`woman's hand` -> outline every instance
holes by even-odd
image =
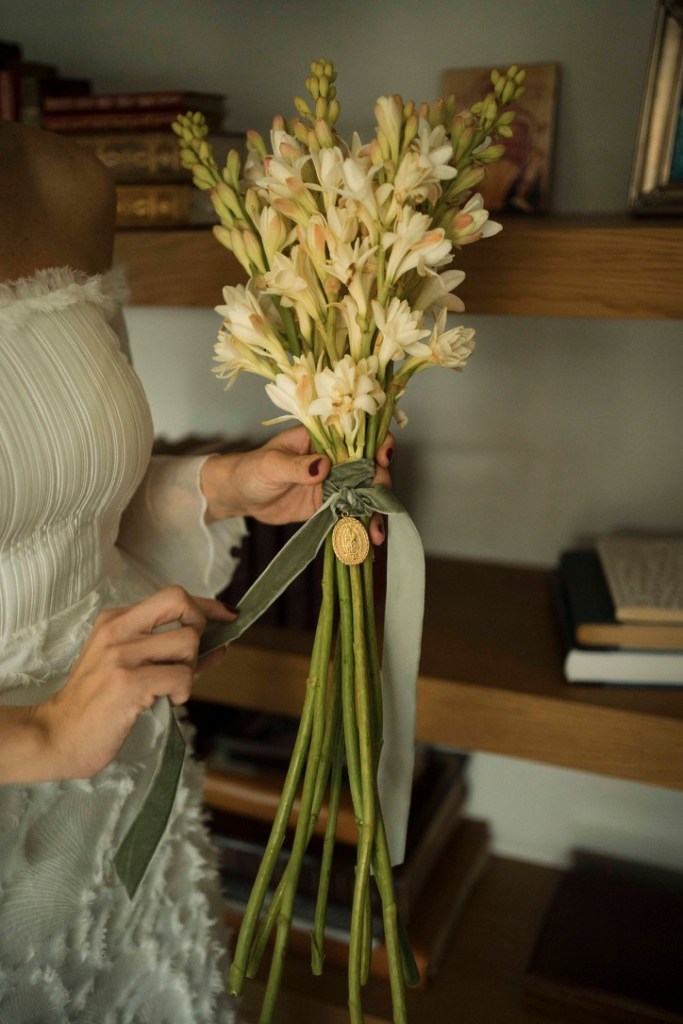
[[[199,640],[207,619],[230,622],[237,616],[218,601],[190,596],[181,587],[171,586],[133,605],[105,610],[99,615],[63,689],[30,711],[42,731],[45,757],[42,767],[45,779],[57,779],[90,777],[105,767],[115,757],[140,714],[152,706],[156,698],[167,696],[176,705],[188,701],[195,672],[220,661],[225,653],[223,648],[198,660]],[[179,625],[159,632],[154,629],[172,623]]]
[[[248,515],[262,522],[274,525],[306,521],[322,504],[322,484],[330,470],[330,460],[325,456],[312,452],[308,435],[304,427],[295,427],[280,434],[259,448],[248,452],[214,457],[207,460],[202,468],[201,486],[207,501],[207,523],[230,516]],[[377,471],[373,482],[386,487],[392,486],[388,468],[393,454],[394,438],[389,435],[376,454]],[[371,520],[370,533],[374,544],[381,544],[385,536],[381,516],[374,515]]]

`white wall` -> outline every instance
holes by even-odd
[[[343,129],[370,135],[374,97],[394,90],[419,101],[436,95],[440,71],[445,67],[557,61],[562,67],[562,85],[557,136],[554,208],[559,211],[624,211],[655,0],[373,0],[330,0],[315,4],[302,0],[41,0],[0,0],[0,36],[22,42],[30,58],[56,62],[65,74],[92,76],[98,90],[181,87],[228,92],[231,108],[230,127],[266,130],[272,113],[288,111],[312,57],[329,56],[338,64]],[[434,372],[417,380],[404,405],[412,421],[400,441],[396,485],[413,510],[429,551],[550,566],[563,545],[613,526],[672,527],[683,523],[683,481],[679,456],[683,431],[683,339],[680,323],[476,317],[479,346],[465,375]],[[471,810],[492,819],[497,849],[530,859],[560,863],[575,844],[683,867],[683,794],[479,753],[473,760]],[[257,381],[239,381],[227,399],[208,370],[218,320],[211,311],[136,309],[129,316],[135,360],[149,393],[159,431],[174,437],[191,430],[255,435],[259,420],[270,414]]]

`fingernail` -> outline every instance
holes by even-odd
[[[239,615],[238,609],[233,605],[226,602],[222,602],[227,611],[235,615]]]
[[[309,464],[308,471],[311,476],[314,477],[318,475],[320,466],[322,460],[320,458]]]
[[[393,447],[389,447],[386,452],[386,456],[387,462],[391,463],[389,462],[393,459],[394,451]]]

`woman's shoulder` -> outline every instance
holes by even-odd
[[[14,227],[17,238],[29,238],[29,251],[17,254],[17,259],[38,266],[74,264],[90,274],[106,269],[111,260],[115,211],[115,188],[109,173],[101,162],[73,141],[56,134],[7,122],[0,122],[0,191],[6,198],[0,204],[11,203],[11,208],[1,210],[5,223]]]

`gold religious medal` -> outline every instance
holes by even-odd
[[[367,531],[359,520],[349,515],[343,515],[336,523],[332,532],[332,543],[335,554],[340,561],[347,565],[359,565],[367,558],[369,551],[369,540]]]

